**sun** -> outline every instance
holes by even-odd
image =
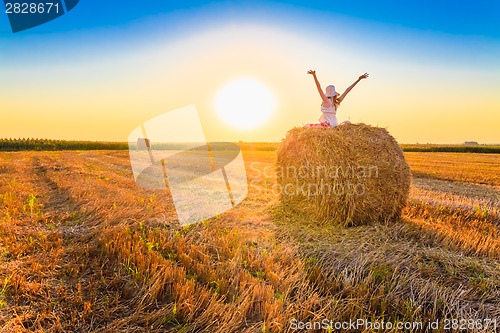
[[[228,82],[217,94],[215,100],[215,108],[220,117],[229,125],[241,129],[251,129],[263,124],[268,120],[274,111],[276,105],[276,101],[274,95],[268,87],[255,79],[244,77]]]

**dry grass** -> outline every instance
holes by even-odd
[[[414,187],[403,219],[398,223],[342,228],[320,227],[308,216],[294,213],[277,202],[278,196],[270,190],[277,180],[261,171],[274,165],[276,154],[272,152],[250,152],[244,154],[251,183],[249,197],[236,209],[203,223],[182,229],[176,222],[172,204],[166,192],[140,189],[134,185],[126,152],[74,152],[30,153],[0,153],[0,325],[5,332],[90,332],[147,332],[157,330],[177,332],[283,332],[289,330],[291,319],[305,320],[362,318],[391,320],[431,320],[435,318],[488,318],[500,320],[500,305],[499,221],[494,212],[493,188],[481,185],[471,188],[458,183],[449,189],[449,182],[425,178]],[[473,208],[479,201],[481,212]]]
[[[290,237],[299,242],[302,255],[310,261],[310,278],[322,291],[321,295],[335,301],[335,305],[328,309],[324,317],[345,320],[352,318],[375,318],[393,321],[429,321],[445,318],[498,318],[500,314],[498,303],[500,292],[498,260],[486,256],[481,258],[469,255],[452,247],[431,229],[424,228],[407,219],[399,222],[379,225],[344,228],[320,227],[306,216],[287,215],[289,210],[284,209],[278,212],[278,218],[284,222],[280,231],[285,238]]]
[[[483,184],[496,186],[500,186],[500,154],[448,153],[425,153],[405,152],[405,157],[411,167],[413,175],[417,177],[440,179],[465,182],[477,184]]]
[[[500,155],[492,154],[479,154],[405,153],[414,177],[409,203],[406,209],[406,215],[412,218],[413,223],[434,231],[450,246],[454,246],[471,254],[486,254],[500,259],[500,189],[498,185],[500,168]]]

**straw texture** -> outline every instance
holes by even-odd
[[[309,128],[299,127],[291,129],[281,143],[278,149],[276,171],[281,200],[293,209],[309,214],[316,219],[341,226],[367,224],[392,220],[399,217],[408,197],[411,180],[411,174],[402,150],[396,141],[385,129],[364,124],[348,124],[329,128]]]

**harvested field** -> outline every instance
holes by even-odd
[[[346,320],[360,318],[373,321],[422,323],[423,327],[430,321],[450,319],[467,320],[496,320],[497,328],[500,323],[500,228],[497,172],[478,172],[498,168],[498,155],[405,153],[414,177],[409,200],[399,221],[356,227],[319,226],[309,215],[295,213],[277,201],[276,180],[267,170],[273,169],[276,158],[276,152],[244,152],[250,186],[249,196],[236,208],[202,223],[182,228],[175,221],[174,206],[165,191],[145,190],[135,186],[127,151],[66,151],[62,152],[0,152],[0,325],[5,332],[61,331],[74,332],[141,332],[160,331],[183,332],[284,332],[293,330],[292,321]],[[495,331],[492,323],[478,331]],[[406,331],[421,331],[417,325]]]

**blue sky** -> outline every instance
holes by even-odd
[[[492,0],[482,0],[474,2],[456,1],[393,1],[331,1],[181,1],[154,1],[141,2],[126,0],[91,1],[81,0],[77,9],[78,13],[59,21],[55,21],[32,32],[65,31],[69,29],[86,29],[90,28],[120,26],[150,16],[182,10],[181,16],[189,17],[189,11],[184,10],[206,7],[214,7],[225,8],[228,15],[232,15],[234,19],[246,15],[248,9],[264,9],[270,6],[276,8],[283,4],[282,11],[276,13],[286,15],[287,10],[285,6],[292,6],[298,9],[309,9],[345,15],[377,22],[389,23],[396,26],[460,35],[472,35],[496,38],[500,38],[500,26],[498,22],[500,15],[500,2]],[[3,14],[0,18],[0,31],[4,33],[9,32],[7,16]]]
[[[149,1],[141,2],[126,0],[88,1],[82,0],[74,10],[59,18],[41,26],[16,34],[11,33],[7,15],[0,15],[0,61],[2,56],[10,62],[31,60],[35,48],[37,56],[57,57],[57,52],[48,53],[48,45],[57,50],[60,46],[65,54],[69,51],[67,45],[81,55],[92,52],[91,41],[96,46],[111,50],[114,48],[128,52],[128,47],[133,49],[142,43],[155,42],[196,34],[203,30],[219,25],[238,24],[245,22],[279,25],[296,33],[322,38],[340,39],[363,42],[374,51],[398,52],[402,56],[413,56],[424,62],[426,57],[441,58],[446,62],[462,59],[480,63],[484,66],[499,66],[495,59],[500,48],[500,1],[482,0],[474,3],[455,1],[355,1],[280,1]],[[397,49],[386,49],[383,41],[391,41],[398,45]],[[434,43],[436,47],[433,53],[418,51]]]
[[[74,10],[55,20],[35,28],[15,34],[11,32],[6,13],[0,17],[0,70],[8,64],[23,66],[28,62],[33,62],[43,58],[91,56],[97,47],[103,52],[133,52],[140,46],[193,35],[214,27],[249,22],[253,24],[269,24],[279,26],[296,34],[317,38],[339,40],[352,46],[362,43],[371,52],[413,59],[418,62],[433,62],[440,61],[444,64],[467,62],[472,66],[499,68],[497,59],[500,48],[500,1],[482,0],[474,3],[455,1],[358,1],[354,4],[350,1],[165,1],[156,0],[143,2],[125,0],[89,1],[82,0]]]

